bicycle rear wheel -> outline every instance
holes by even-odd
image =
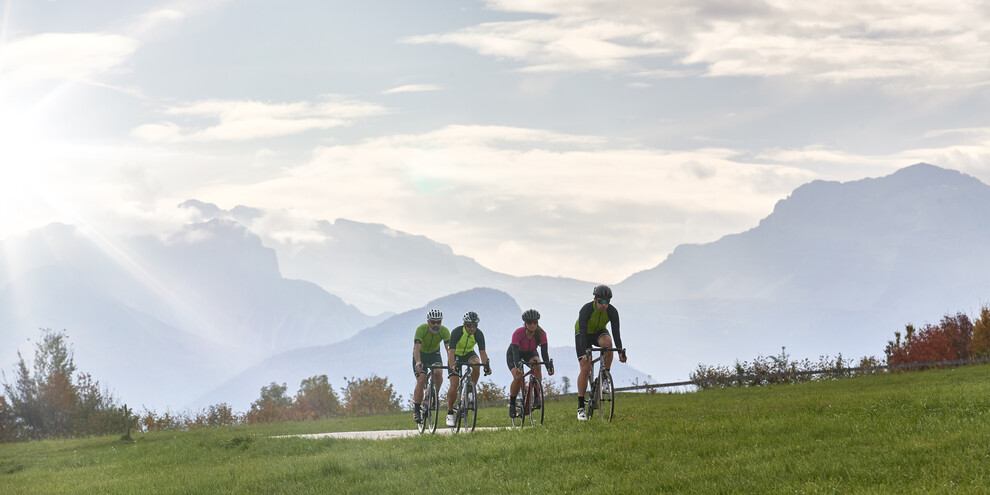
[[[594,385],[594,389],[592,401],[594,405],[594,409],[598,410],[599,417],[603,420],[602,406],[603,408],[602,399],[602,394],[603,388],[602,377],[601,372],[595,380]]]
[[[602,370],[600,378],[601,382],[600,391],[601,389],[601,407],[600,411],[602,419],[606,421],[611,421],[614,411],[614,383],[612,382],[612,378],[608,370]]]
[[[534,376],[530,379],[527,392],[528,414],[531,426],[537,423],[542,424],[544,418],[543,387],[541,381]]]

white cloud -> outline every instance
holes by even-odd
[[[608,71],[640,77],[665,77],[701,66],[709,76],[791,76],[837,83],[860,80],[915,80],[934,88],[944,85],[965,87],[990,76],[990,12],[977,0],[947,3],[936,0],[807,2],[802,0],[779,0],[769,3],[680,0],[672,2],[577,0],[489,0],[485,5],[494,10],[540,14],[550,18],[481,24],[446,33],[408,37],[409,43],[438,43],[460,45],[484,55],[520,62],[524,71]]]
[[[434,84],[415,84],[411,85],[405,85],[389,89],[382,92],[384,94],[390,94],[414,92],[426,92],[439,91],[445,89],[443,86]]]
[[[6,85],[17,88],[29,86],[47,80],[87,80],[98,75],[117,70],[122,70],[123,66],[138,47],[137,40],[124,36],[102,33],[45,33],[13,40],[0,45],[0,80]]]
[[[163,109],[162,114],[183,118],[183,124],[169,121],[141,125],[132,131],[132,136],[151,142],[173,143],[180,142],[234,141],[285,136],[305,132],[349,125],[357,120],[385,114],[389,111],[381,105],[330,95],[316,102],[271,103],[252,101],[207,100],[181,104]],[[197,122],[184,123],[188,120]]]

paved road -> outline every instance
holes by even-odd
[[[292,437],[307,438],[324,438],[328,437],[333,438],[358,439],[384,439],[399,438],[420,435],[419,430],[382,430],[378,431],[359,431],[310,434],[276,436],[275,438],[288,438]],[[447,428],[438,428],[436,434],[453,434],[453,429]],[[488,430],[509,429],[509,427],[477,427],[475,431],[484,430]],[[466,433],[463,430],[460,434]]]

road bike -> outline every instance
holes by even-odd
[[[586,401],[587,415],[591,418],[597,408],[601,420],[610,421],[614,413],[614,384],[609,370],[604,367],[603,353],[609,351],[616,351],[624,353],[625,349],[609,347],[593,347],[586,349],[586,356],[591,359],[592,367],[588,377],[591,388],[591,395],[590,400]],[[597,361],[599,365],[599,370],[597,378],[594,374],[594,365]],[[593,352],[599,352],[599,357],[592,359]]]
[[[550,368],[554,367],[552,358],[548,363],[540,361],[520,361],[518,368],[522,368],[522,364],[529,365],[529,370],[524,374],[523,399],[521,405],[517,405],[517,414],[511,418],[512,424],[515,428],[517,419],[519,420],[519,427],[523,426],[528,415],[530,426],[535,425],[537,421],[542,425],[544,418],[544,389],[541,380],[533,373],[537,365],[546,365]]]
[[[455,433],[460,431],[463,421],[463,426],[466,430],[473,431],[476,425],[478,405],[477,400],[476,385],[469,374],[466,369],[464,373],[454,373],[449,376],[457,376],[461,378],[454,404],[455,425],[453,428]],[[481,367],[485,364],[468,362],[462,364],[462,366],[473,367]]]
[[[424,389],[423,401],[420,407],[422,421],[418,426],[420,433],[423,434],[428,428],[431,434],[435,432],[437,428],[440,409],[440,405],[439,388],[434,379],[434,371],[447,368],[441,364],[434,364],[430,366],[429,371],[424,370],[419,372],[428,374],[427,382]]]

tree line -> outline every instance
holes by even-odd
[[[759,356],[751,361],[736,361],[733,366],[700,364],[689,376],[702,389],[748,386],[759,386],[853,377],[884,372],[884,364],[893,372],[927,369],[932,366],[905,367],[901,365],[990,358],[990,304],[983,304],[977,317],[972,318],[961,312],[951,315],[944,315],[938,324],[927,323],[918,329],[912,324],[907,324],[903,334],[899,331],[894,332],[894,339],[889,341],[884,351],[886,359],[882,360],[874,356],[863,357],[858,360],[843,358],[841,354],[834,358],[824,355],[813,361],[809,359],[791,360],[784,347],[778,356]],[[818,373],[823,370],[835,370],[831,373]]]

